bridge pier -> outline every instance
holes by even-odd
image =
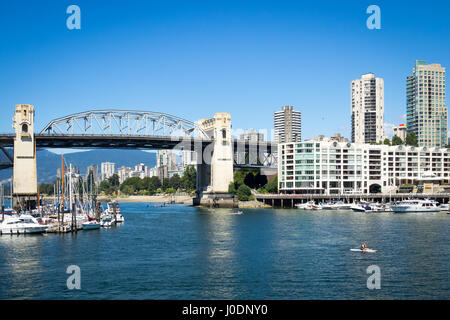
[[[34,133],[34,106],[30,105],[16,105],[13,121],[13,128],[15,129],[14,150],[13,181],[13,206],[17,211],[31,210],[37,207],[37,181],[36,158],[36,147]]]
[[[197,203],[202,198],[206,198],[229,197],[228,190],[229,185],[233,180],[233,144],[231,132],[231,117],[229,113],[216,113],[212,119],[203,119],[199,120],[199,124],[208,137],[215,141],[203,150],[202,155],[197,155],[197,188],[198,198]]]

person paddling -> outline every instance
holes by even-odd
[[[364,241],[361,246],[361,250],[364,251],[367,249],[366,243]]]

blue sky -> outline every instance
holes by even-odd
[[[416,58],[450,67],[450,1],[444,1],[231,1],[25,1],[17,0],[0,3],[0,104],[2,112],[0,132],[10,132],[14,105],[21,103],[34,104],[36,109],[36,131],[41,130],[51,119],[86,110],[112,108],[161,111],[191,120],[211,117],[214,112],[231,112],[233,128],[273,128],[273,112],[288,104],[303,112],[303,138],[310,138],[320,134],[331,135],[338,132],[350,137],[350,81],[369,71],[385,80],[385,123],[396,124],[405,122],[405,78],[411,73]],[[81,9],[81,30],[67,30],[66,25],[66,7],[76,3]],[[381,30],[368,30],[366,8],[374,3],[381,8]]]

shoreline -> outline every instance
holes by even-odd
[[[142,195],[134,195],[132,196],[98,196],[96,200],[103,202],[115,201],[119,203],[162,203],[166,202],[170,203],[173,201],[174,204],[181,204],[193,206],[193,200],[194,198],[188,195],[175,195],[177,196],[163,195],[146,196]],[[231,201],[222,199],[218,201],[219,208],[240,208],[244,209],[259,208],[271,208],[271,206],[264,203],[256,200],[246,201],[237,201],[235,204]],[[204,208],[210,208],[213,203],[208,200],[204,200],[197,206]],[[53,197],[45,196],[41,198],[46,201],[52,201]]]

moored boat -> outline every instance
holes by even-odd
[[[5,218],[0,225],[0,234],[26,234],[41,233],[45,232],[48,226],[40,224],[37,219],[29,215],[25,215],[18,216],[5,216]]]
[[[427,199],[425,200],[407,200],[401,201],[392,205],[391,206],[392,211],[396,213],[415,212],[438,212],[441,210],[440,209],[437,202],[432,200]]]

